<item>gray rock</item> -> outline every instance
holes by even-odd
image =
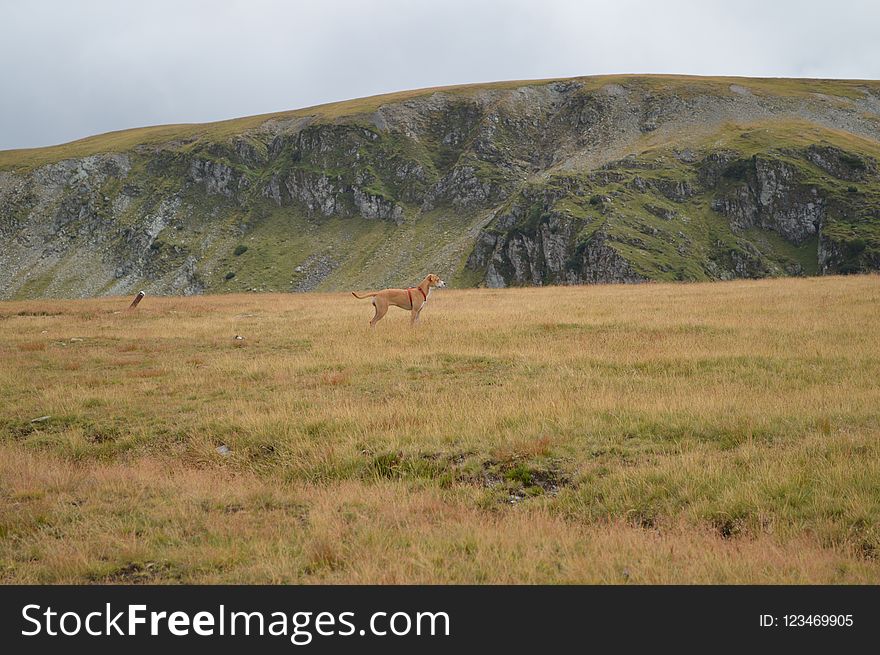
[[[797,170],[782,160],[755,157],[737,162],[739,179],[727,190],[712,201],[712,208],[728,217],[734,229],[740,231],[753,227],[759,227],[777,232],[792,243],[799,244],[817,233],[824,218],[826,202],[816,189],[799,180]]]

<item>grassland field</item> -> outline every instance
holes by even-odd
[[[880,564],[880,275],[712,283],[436,291],[414,330],[406,312],[393,308],[373,332],[367,326],[373,307],[344,293],[149,297],[129,313],[128,298],[0,302],[0,581],[7,583],[326,583],[879,583]]]

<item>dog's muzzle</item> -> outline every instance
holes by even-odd
[[[441,280],[440,281],[437,286],[440,288],[443,288],[447,286],[445,282],[446,281]]]

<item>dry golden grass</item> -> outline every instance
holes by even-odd
[[[406,313],[393,309],[373,333],[368,328],[372,306],[343,294],[147,298],[135,312],[124,312],[128,298],[0,303],[0,580],[11,582],[880,582],[880,277],[858,276],[688,285],[603,286],[509,290],[443,290],[434,294],[418,329],[410,329]]]

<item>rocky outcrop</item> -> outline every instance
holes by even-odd
[[[579,235],[584,223],[551,210],[557,199],[565,196],[565,189],[575,190],[569,179],[550,189],[534,189],[523,193],[506,212],[500,214],[489,227],[481,232],[466,265],[473,270],[485,270],[486,285],[492,287],[519,285],[573,284],[625,282],[639,282],[645,280],[614,247],[606,232],[600,227],[582,239]]]
[[[109,154],[64,161],[39,168],[30,175],[4,174],[0,180],[0,206],[3,218],[0,228],[11,237],[2,250],[2,263],[5,274],[0,281],[0,295],[11,295],[23,287],[40,289],[43,295],[88,296],[100,292],[128,292],[148,280],[156,281],[146,285],[151,292],[158,289],[179,293],[200,293],[204,288],[196,271],[197,258],[185,247],[178,245],[167,247],[158,239],[160,233],[174,221],[181,207],[180,197],[161,198],[154,210],[139,214],[133,222],[128,220],[134,199],[141,193],[139,187],[125,183],[130,179],[132,160],[128,154]]]
[[[465,165],[456,167],[427,192],[421,206],[422,211],[430,211],[440,205],[447,204],[458,210],[469,210],[502,200],[506,195],[506,189],[490,180],[478,176],[476,167]]]
[[[248,188],[249,183],[245,175],[222,162],[198,159],[194,159],[190,165],[188,177],[192,183],[205,185],[205,191],[210,195],[221,195],[228,198],[236,197]]]
[[[520,234],[492,237],[483,233],[467,263],[470,268],[479,269],[485,261],[485,282],[488,287],[560,285],[602,283],[634,283],[646,281],[645,277],[636,272],[631,265],[611,244],[606,234],[598,232],[578,246],[572,247],[570,236],[560,233],[554,233],[548,224],[544,224],[535,238]]]
[[[633,189],[644,192],[648,191],[652,191],[666,198],[675,202],[683,202],[695,195],[697,192],[689,180],[679,180],[660,177],[654,178],[646,178],[636,175],[631,180],[630,185]]]
[[[356,184],[347,184],[341,175],[331,176],[326,174],[305,169],[293,169],[285,175],[276,175],[271,178],[263,193],[264,197],[270,198],[279,206],[295,204],[305,209],[308,213],[326,216],[359,216],[366,219],[384,219],[400,222],[403,217],[403,207],[395,202],[381,195],[375,194]]]
[[[648,279],[635,271],[631,263],[622,256],[603,232],[597,232],[581,246],[575,257],[572,273],[566,281],[571,284],[592,283],[634,283],[643,282]]]
[[[347,198],[351,195],[340,177],[302,169],[295,169],[284,176],[273,176],[264,193],[276,201],[279,206],[293,202],[303,205],[308,212],[313,213],[317,212],[325,216],[346,213]]]
[[[775,231],[793,243],[798,244],[817,234],[825,214],[825,200],[819,193],[817,188],[801,181],[798,169],[782,160],[756,157],[747,160],[734,160],[721,175],[727,177],[729,184],[712,202],[712,208],[728,218],[734,230],[744,230],[754,227]]]
[[[806,158],[812,163],[824,171],[840,179],[851,181],[862,181],[877,175],[877,162],[872,158],[866,157],[831,146],[814,144],[808,147],[806,151]]]
[[[877,248],[833,227],[843,221],[872,224],[877,218],[857,218],[859,198],[851,193],[853,188],[820,187],[811,182],[807,163],[815,163],[815,148],[746,158],[734,150],[718,150],[676,158],[687,167],[666,165],[663,159],[645,160],[629,156],[582,176],[556,176],[541,184],[528,186],[480,233],[466,267],[484,273],[486,286],[635,282],[660,276],[670,279],[699,279],[700,274],[712,279],[753,278],[780,275],[804,275],[804,263],[776,250],[761,232],[773,232],[800,249],[812,247],[817,273],[868,271],[876,266]],[[694,204],[705,202],[728,221],[731,238],[713,242],[710,232],[694,232],[691,214],[701,212]],[[705,253],[696,272],[690,263],[699,252]],[[633,252],[643,253],[635,263],[631,258]],[[834,154],[841,161],[850,161],[845,154]]]
[[[402,221],[403,217],[403,207],[389,200],[382,196],[372,194],[360,188],[352,188],[352,197],[354,205],[360,216],[369,219],[388,219],[398,223]]]
[[[823,233],[819,236],[818,249],[819,272],[824,274],[831,273],[839,273],[848,274],[880,269],[880,250],[873,248],[865,238],[848,238],[842,235]]]

